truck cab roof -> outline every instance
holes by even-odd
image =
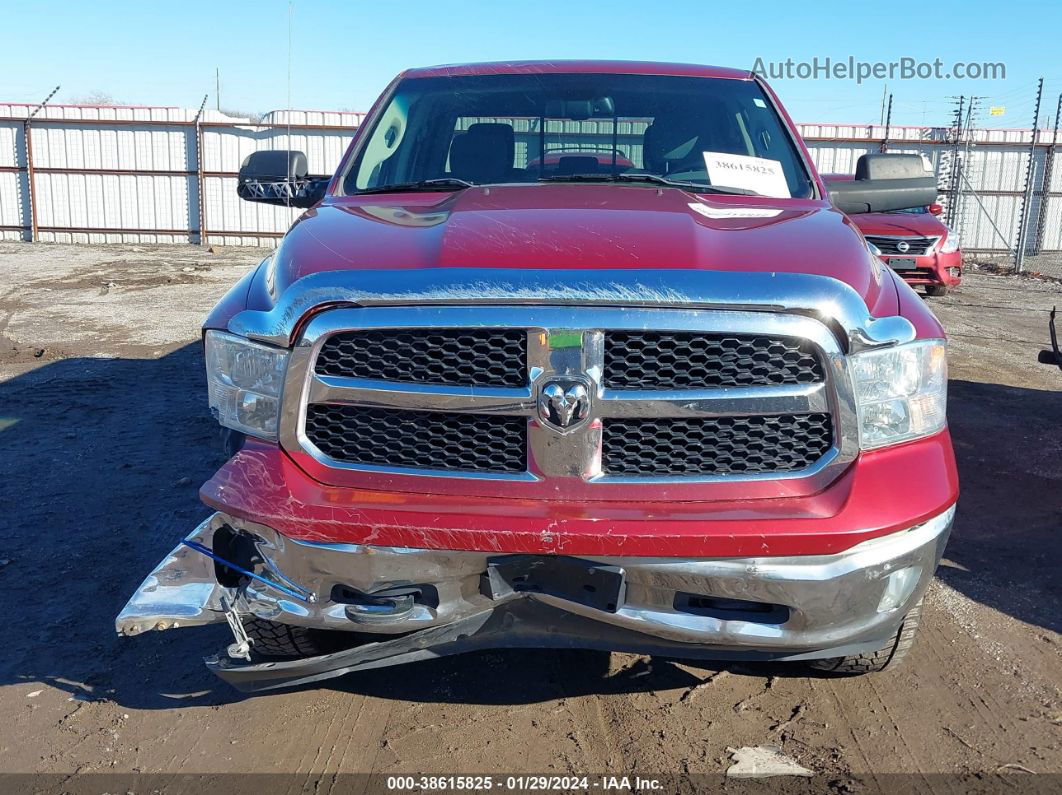
[[[506,61],[440,65],[408,69],[402,74],[402,78],[418,78],[537,73],[572,74],[576,73],[597,74],[627,74],[673,76],[750,80],[754,78],[751,71],[738,69],[705,65],[661,62],[609,60],[537,60],[533,61]]]

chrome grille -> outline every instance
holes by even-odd
[[[812,465],[828,452],[832,444],[830,416],[822,412],[804,415],[750,416],[744,417],[605,420],[603,437],[603,469],[606,474],[633,476],[670,476],[717,475],[735,473],[757,474],[798,470]]]
[[[523,472],[526,468],[526,418],[443,412],[410,411],[350,406],[312,404],[307,407],[306,436],[321,450],[335,460],[366,465],[466,472],[505,473]]]
[[[879,236],[866,235],[866,240],[878,248],[881,253],[886,255],[907,256],[921,256],[926,254],[936,242],[937,238],[933,237]],[[909,248],[905,251],[900,251],[900,242],[906,243]]]
[[[493,387],[519,387],[527,382],[526,331],[512,329],[492,330],[456,329],[402,329],[368,330],[335,334],[323,344],[316,362],[316,373],[323,375],[384,380],[412,383]]]
[[[288,364],[279,442],[309,474],[322,482],[399,491],[443,490],[450,494],[559,499],[631,499],[661,480],[673,480],[668,492],[673,499],[705,499],[709,482],[720,493],[746,498],[778,495],[770,476],[791,481],[786,494],[812,494],[826,486],[858,453],[846,360],[838,338],[819,320],[802,315],[759,311],[588,306],[514,306],[347,307],[320,313],[308,322]],[[498,360],[488,355],[469,360],[455,353],[502,335],[506,341],[489,349],[509,351],[503,377],[489,386],[479,383]],[[393,363],[411,344],[419,356],[424,339],[448,354],[431,358],[431,368]],[[359,350],[387,351],[366,370],[361,356],[342,354],[353,344]],[[457,377],[445,369],[450,361],[465,367]]]
[[[604,383],[606,387],[621,389],[685,389],[709,387],[762,386],[821,382],[824,378],[821,363],[806,340],[779,337],[719,335],[690,332],[635,331],[605,332]]]

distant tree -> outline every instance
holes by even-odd
[[[127,104],[120,101],[116,101],[110,94],[100,90],[95,90],[85,95],[75,96],[71,96],[68,101],[71,104],[84,105],[109,106]]]
[[[249,119],[253,123],[260,123],[265,114],[260,112],[251,112],[226,108],[222,108],[220,112],[230,117],[245,118]]]

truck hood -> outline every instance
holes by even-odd
[[[555,184],[480,187],[453,193],[380,194],[331,199],[302,215],[285,237],[270,266],[271,293],[276,296],[297,279],[324,271],[383,270],[448,268],[583,269],[685,269],[804,273],[833,277],[853,287],[873,311],[886,292],[896,289],[873,265],[858,232],[848,218],[822,201],[695,195],[678,189],[637,186]]]
[[[946,229],[942,221],[930,214],[884,213],[855,214],[850,219],[865,235],[938,237],[945,235]]]

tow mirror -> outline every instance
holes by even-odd
[[[242,199],[276,205],[303,208],[312,207],[322,199],[330,178],[324,177],[308,176],[306,154],[290,149],[252,152],[243,162],[238,174],[237,193]]]
[[[927,206],[935,202],[938,194],[936,177],[925,169],[925,160],[919,155],[897,154],[865,154],[858,159],[854,179],[849,181],[826,181],[831,202],[844,213],[851,214],[881,212]]]
[[[614,100],[610,97],[597,97],[589,99],[550,100],[546,103],[544,114],[547,118],[566,119],[577,121],[584,121],[594,118],[614,117],[615,113]]]

